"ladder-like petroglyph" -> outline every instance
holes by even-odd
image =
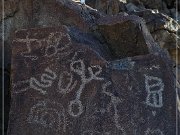
[[[146,100],[146,104],[152,107],[159,108],[163,106],[163,96],[162,96],[163,94],[162,93],[164,89],[164,84],[161,78],[156,77],[152,76],[144,75],[145,77],[145,87],[148,95],[147,96]]]
[[[79,75],[81,79],[81,84],[78,90],[77,89],[76,98],[74,100],[70,101],[69,108],[68,106],[69,113],[71,116],[76,117],[82,114],[83,110],[83,106],[81,101],[80,99],[82,92],[85,87],[85,85],[89,83],[93,80],[97,80],[101,81],[105,79],[102,78],[97,76],[102,72],[102,68],[98,65],[93,66],[89,67],[88,66],[88,71],[90,76],[87,78],[85,74],[86,70],[85,65],[83,61],[83,60],[79,59],[81,60],[73,61],[71,62],[70,67],[71,71]],[[74,113],[73,108],[73,106],[77,106],[78,108],[78,112],[76,113]],[[93,72],[93,68],[97,68],[98,70],[95,72]]]

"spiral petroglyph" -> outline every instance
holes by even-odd
[[[46,94],[47,92],[47,91],[43,89],[46,88],[47,88],[52,86],[53,80],[55,80],[57,76],[53,71],[48,68],[45,69],[45,74],[44,72],[41,76],[41,81],[38,81],[35,77],[31,77],[30,80],[30,87],[38,91],[42,94]]]
[[[47,101],[40,101],[31,108],[27,119],[28,123],[35,125],[39,125],[45,128],[51,129],[56,131],[57,132],[61,131],[66,132],[66,122],[65,111],[62,105],[58,103]]]

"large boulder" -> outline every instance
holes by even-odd
[[[94,23],[94,19],[99,18],[100,14],[95,10],[87,6],[84,6],[71,1],[71,0],[35,0],[7,0],[5,1],[4,2],[4,9],[5,7],[4,14],[4,49],[4,66],[5,70],[11,73],[11,71],[9,68],[11,65],[11,53],[12,41],[14,37],[14,33],[16,30],[28,28],[34,28],[38,27],[39,28],[43,27],[52,26],[57,27],[63,24],[64,24],[70,27],[75,28],[82,32],[88,32],[92,30],[91,27],[93,27]],[[5,77],[5,83],[7,83],[7,87],[5,87],[5,111],[4,115],[5,121],[5,132],[7,128],[7,127],[10,104],[10,92],[9,88],[11,87],[9,83],[10,79],[10,77],[9,73],[4,75]],[[82,36],[83,42],[85,42],[89,45],[90,44],[91,45],[93,41],[94,43],[95,44],[99,44],[97,40],[92,40],[91,36],[87,36],[84,34],[80,34],[84,36]],[[0,38],[0,50],[2,50],[2,41]],[[0,27],[0,34],[2,38],[2,29],[3,27]],[[0,14],[1,22],[2,24],[2,14]],[[100,49],[96,46],[95,45],[96,50]],[[0,3],[1,8],[3,3]],[[107,53],[103,53],[103,54],[107,55]],[[1,84],[0,84],[1,87],[3,85]],[[1,90],[0,94],[2,94]]]
[[[8,64],[11,60],[11,46],[12,48],[12,69],[7,71],[5,77],[5,82],[9,83],[9,74],[11,72],[12,90],[8,91],[9,87],[6,88],[5,93],[9,99],[9,94],[11,91],[11,109],[8,133],[9,135],[30,134],[46,135],[53,134],[74,135],[101,134],[130,134],[136,133],[148,135],[151,134],[175,134],[175,99],[174,82],[172,74],[172,65],[166,52],[161,49],[155,42],[147,29],[143,20],[139,17],[122,13],[114,15],[122,11],[127,11],[127,5],[125,0],[118,1],[112,0],[103,7],[107,9],[105,13],[97,11],[89,6],[70,0],[6,0],[6,4],[11,8],[5,8],[5,32],[4,36],[5,42],[5,67],[9,69]],[[133,4],[140,9],[144,8],[141,2],[137,0]],[[8,108],[6,108],[5,119],[8,118]],[[131,3],[132,11],[135,9]],[[4,107],[9,107],[8,102]]]
[[[102,35],[106,40],[107,44],[108,42],[109,47],[115,58],[122,58],[135,56],[140,55],[144,55],[150,53],[148,46],[152,45],[152,44],[148,42],[151,40],[146,38],[151,36],[146,36],[147,30],[142,19],[136,16],[122,15],[118,15],[120,16],[111,16],[100,18],[97,23],[98,25],[98,29]]]
[[[148,28],[148,29],[155,40],[160,46],[161,47],[165,49],[170,53],[171,57],[175,62],[176,60],[176,45],[179,46],[180,46],[180,38],[177,33],[180,28],[180,25],[174,20],[170,17],[161,13],[157,12],[153,10],[144,10],[146,11],[132,12],[130,14],[136,15],[143,18],[145,21]],[[179,55],[178,57],[180,58],[180,54],[177,55]]]
[[[131,135],[135,133],[148,135],[153,134],[170,135],[175,134],[176,130],[176,95],[173,76],[171,69],[164,59],[158,54],[150,54],[126,58],[119,60],[107,60],[101,56],[98,52],[88,45],[75,43],[71,35],[71,30],[64,26],[52,27],[36,29],[24,29],[16,32],[13,43],[12,60],[12,97],[8,135],[18,135],[22,134],[29,135],[47,135],[51,134],[56,135],[86,135],[93,134],[102,135],[106,134],[115,135]],[[126,21],[126,18],[120,22]]]
[[[164,14],[160,13],[159,14],[159,10],[162,12],[170,15],[170,12],[174,14],[176,13],[174,8],[172,6],[172,9],[168,10],[166,6],[166,9],[166,11],[162,5],[167,6],[166,5],[165,2],[171,5],[175,2],[173,1],[169,1],[153,0],[132,0],[122,1],[114,0],[111,2],[116,2],[118,6],[112,5],[110,4],[110,0],[98,0],[100,1],[94,0],[88,0],[87,3],[90,6],[105,14],[112,15],[117,15],[121,12],[126,12],[131,15],[136,15],[143,18],[146,22],[146,24],[153,37],[160,47],[164,48],[165,49],[170,53],[171,57],[175,62],[176,60],[176,54],[177,56],[176,48],[176,43],[178,43],[177,45],[180,46],[178,41],[179,41],[179,37],[177,33],[180,27],[178,23],[173,19]],[[127,38],[131,39],[132,36],[124,36],[126,37],[125,41],[120,39],[124,38],[119,35],[119,41],[114,43],[117,45],[116,43],[127,42]],[[111,13],[112,9],[116,10],[116,12]],[[150,10],[152,9],[158,9],[158,10]],[[150,9],[146,10],[145,7]],[[138,35],[133,33],[130,34],[136,35]],[[179,55],[179,61],[180,59],[180,53]],[[174,16],[175,19],[175,15],[171,15]],[[124,34],[126,33],[128,32],[124,32]],[[117,32],[120,33],[121,31]],[[130,52],[133,53],[133,51]],[[126,53],[128,52],[123,52]]]

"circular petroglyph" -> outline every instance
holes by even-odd
[[[27,119],[28,123],[35,125],[42,126],[46,131],[46,129],[50,129],[54,130],[58,132],[61,131],[65,132],[66,130],[66,124],[65,111],[62,105],[58,103],[47,101],[39,101],[38,103],[32,106],[32,108],[31,108]]]
[[[71,116],[76,117],[82,114],[83,110],[83,106],[80,100],[74,100],[70,101],[70,102],[69,106],[68,111]]]

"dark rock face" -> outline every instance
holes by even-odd
[[[45,0],[47,1],[41,0],[8,0],[4,3],[6,8],[5,11],[5,18],[4,22],[5,32],[4,36],[6,51],[5,56],[6,54],[5,66],[6,66],[11,63],[11,43],[13,39],[14,30],[15,31],[20,29],[31,28],[43,27],[54,26],[52,27],[63,25],[74,27],[78,28],[79,29],[84,32],[90,31],[92,26],[94,25],[94,19],[100,18],[100,14],[98,12],[91,8],[86,6],[83,6],[74,2],[71,1],[73,0]],[[2,18],[1,15],[0,18]],[[1,27],[0,30],[1,32]]]
[[[56,135],[102,135],[106,134],[115,135],[123,135],[142,134],[149,135],[153,134],[164,135],[172,135],[176,133],[175,120],[176,112],[175,107],[176,103],[175,98],[174,82],[171,70],[160,56],[152,54],[126,58],[121,60],[107,61],[88,45],[75,43],[70,36],[71,32],[65,25],[60,27],[22,30],[16,32],[14,42],[13,40],[12,68],[13,72],[12,77],[12,100],[8,135],[18,135],[22,134],[29,135],[47,135],[51,134]]]
[[[12,17],[18,9],[18,4],[19,0],[12,0],[14,1],[10,0],[6,0],[8,1],[4,1],[4,18],[2,16],[2,12],[0,15],[0,21],[3,21],[1,20],[5,18]],[[2,1],[0,4],[0,5],[2,9]]]
[[[167,50],[170,53],[171,57],[174,61],[175,63],[176,59],[176,55],[179,55],[178,57],[180,58],[180,54],[176,54],[176,40],[179,41],[179,36],[176,32],[178,31],[180,27],[178,23],[175,20],[176,16],[175,11],[174,0],[123,0],[87,0],[87,4],[105,14],[110,15],[117,15],[121,12],[126,12],[131,15],[136,15],[142,17],[146,22],[148,29],[157,43],[163,48]],[[154,9],[159,9],[156,12]],[[133,33],[130,34],[136,35],[138,35]],[[129,35],[129,37],[134,37],[130,35]],[[171,16],[172,17],[168,17],[167,15]],[[110,3],[115,3],[117,4],[112,4]],[[180,41],[179,43],[178,41],[178,47],[179,45]],[[174,19],[170,18],[173,17]],[[153,9],[153,10],[151,10],[149,9]],[[126,38],[128,38],[127,35]],[[161,11],[160,13],[158,12]],[[122,42],[117,42],[120,43]]]
[[[11,135],[72,135],[130,135],[134,134],[151,135],[172,135],[176,133],[175,124],[176,123],[175,116],[175,90],[174,81],[171,70],[171,63],[167,53],[158,46],[154,41],[151,34],[159,43],[169,45],[171,41],[174,42],[174,35],[176,31],[176,22],[161,14],[152,13],[145,9],[141,0],[127,0],[129,3],[125,4],[126,0],[93,0],[86,0],[100,11],[84,5],[68,0],[7,0],[4,5],[8,5],[5,9],[5,66],[9,69],[11,46],[12,48],[12,70],[6,70],[5,81],[8,85],[10,73],[12,82],[11,92],[7,86],[5,93],[8,103],[10,92],[12,98],[8,134]],[[9,103],[5,111],[6,117],[8,118]],[[147,25],[151,33],[150,34],[146,26]],[[128,13],[118,13],[122,11]],[[166,32],[170,32],[169,36]],[[172,40],[168,39],[172,36]]]
[[[127,0],[121,0],[123,1],[119,0],[86,0],[86,4],[92,7],[105,14],[112,15],[118,14],[119,12],[127,10],[126,9],[126,8],[124,4],[126,1]]]
[[[171,18],[161,13],[156,12],[152,10],[144,10],[146,11],[133,12],[129,14],[134,14],[138,16],[143,18],[145,21],[148,28],[148,29],[155,40],[162,48],[167,49],[170,54],[172,59],[175,61],[176,61],[176,45],[179,46],[180,46],[179,37],[177,33],[180,27],[178,23]],[[180,58],[180,54],[177,55],[179,55],[178,57]],[[176,43],[177,41],[177,45]]]
[[[109,47],[117,59],[118,58],[122,58],[135,56],[140,55],[144,55],[149,53],[148,49],[148,45],[146,44],[146,40],[147,40],[143,32],[144,30],[142,25],[144,25],[143,21],[142,19],[137,17],[138,16],[126,16],[121,15],[113,17],[108,17],[100,18],[98,21],[98,27],[100,32],[106,40],[106,41],[109,45]]]
[[[10,115],[9,134],[73,134],[79,134],[80,130],[75,132],[75,129],[82,123],[76,124],[80,119],[74,119],[81,115],[85,110],[85,105],[87,102],[87,98],[90,99],[92,92],[96,92],[96,87],[91,89],[90,83],[92,82],[100,86],[99,82],[103,80],[100,74],[103,68],[99,65],[105,65],[105,60],[104,60],[89,48],[84,48],[79,45],[79,47],[72,43],[65,27],[61,27],[59,28],[33,29],[16,32],[16,38],[14,41],[12,68],[14,71],[13,76],[12,106]],[[22,71],[21,73],[15,72],[19,70],[28,70],[26,76]],[[91,91],[82,92],[87,89]],[[88,94],[84,97],[80,95]],[[17,107],[17,102],[21,106]],[[26,47],[22,49],[22,45]],[[89,57],[85,57],[86,54]],[[17,110],[17,114],[14,112]]]

